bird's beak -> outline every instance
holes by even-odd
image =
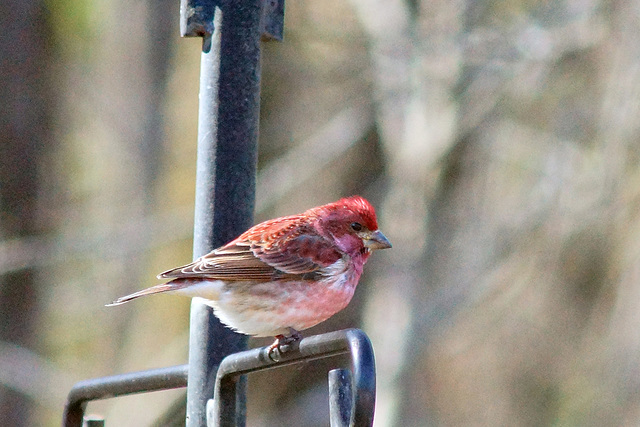
[[[384,235],[381,231],[377,230],[376,231],[368,233],[368,235],[363,238],[364,246],[369,249],[372,250],[390,248],[393,246],[388,239]]]

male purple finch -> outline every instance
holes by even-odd
[[[276,336],[276,344],[299,339],[301,331],[320,323],[345,308],[351,299],[366,262],[374,249],[392,248],[389,240],[379,231],[374,208],[363,197],[353,196],[336,202],[310,209],[303,213],[269,220],[254,226],[234,240],[186,265],[161,273],[158,277],[169,281],[120,298],[108,305],[118,305],[142,296],[164,292],[204,298],[221,322],[240,333],[259,337]]]

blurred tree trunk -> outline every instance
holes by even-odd
[[[46,147],[51,141],[49,126],[52,106],[49,96],[51,90],[47,64],[49,60],[47,41],[51,35],[44,14],[43,3],[37,0],[7,0],[0,3],[0,58],[0,240],[17,239],[37,234],[39,230],[38,217],[39,168]],[[0,276],[0,340],[27,347],[34,346],[35,328],[39,305],[36,274],[32,268],[26,268]],[[3,425],[20,427],[30,425],[29,410],[31,404],[25,396],[0,385],[0,419]]]
[[[382,228],[393,237],[394,250],[383,258],[370,298],[367,327],[376,348],[392,349],[378,354],[379,390],[376,425],[550,425],[563,409],[562,392],[567,392],[562,366],[579,366],[574,350],[580,347],[593,308],[609,304],[601,290],[608,272],[611,222],[609,197],[619,188],[612,184],[625,176],[621,167],[629,141],[605,137],[601,144],[591,144],[599,118],[595,102],[602,82],[593,65],[597,62],[590,49],[601,40],[599,9],[592,4],[557,2],[516,5],[487,1],[374,1],[352,0],[369,38],[378,112],[378,124],[388,159],[389,191],[382,215]],[[637,104],[633,78],[621,84],[617,75],[609,107],[620,101],[620,109],[608,109],[605,121],[620,135],[633,134],[625,118],[635,123]],[[609,48],[603,64],[623,63],[617,71],[638,70],[636,49]],[[629,2],[619,2],[613,10],[626,10],[625,41],[616,46],[636,46],[637,30]],[[494,325],[496,313],[501,314],[500,329]],[[544,340],[535,334],[536,328],[544,329]]]
[[[104,46],[109,62],[119,71],[105,76],[105,87],[122,97],[109,101],[115,105],[120,104],[120,110],[110,112],[116,116],[113,129],[115,138],[113,147],[131,161],[121,173],[127,178],[101,196],[117,200],[123,197],[129,200],[123,212],[112,212],[140,221],[153,214],[158,184],[157,180],[164,167],[169,170],[179,167],[171,156],[162,156],[167,153],[165,104],[167,93],[167,81],[174,43],[182,42],[178,36],[179,4],[170,0],[140,2],[134,6],[128,1],[118,0],[111,11],[112,28]],[[167,301],[168,306],[161,308],[162,301],[155,300],[147,306],[138,305],[107,313],[119,335],[113,346],[119,350],[118,368],[126,372],[146,367],[150,360],[147,354],[138,350],[157,331],[163,331],[165,343],[171,343],[173,336],[165,326],[172,322],[177,330],[188,318],[181,310],[189,301]],[[147,231],[132,229],[120,243],[122,256],[117,280],[121,285],[117,292],[125,294],[155,283],[155,271],[148,269],[153,255],[150,244],[153,236]],[[107,418],[116,425],[151,425],[170,405],[173,395],[163,394],[158,404],[158,397],[144,394],[137,403],[115,400]],[[122,55],[122,47],[130,54],[142,59],[132,66],[127,55]],[[140,249],[136,254],[127,254],[126,250],[132,244]],[[137,404],[148,407],[147,411],[136,411]],[[172,362],[158,362],[168,366]],[[136,328],[127,328],[134,323]]]
[[[73,314],[59,320],[67,328],[75,328],[78,336],[95,336],[81,343],[76,336],[58,334],[54,329],[46,338],[61,360],[70,355],[78,360],[73,375],[80,378],[149,368],[155,362],[148,352],[142,351],[153,332],[162,329],[164,341],[157,342],[158,346],[172,341],[172,329],[178,328],[189,319],[182,314],[180,302],[158,309],[160,301],[105,309],[104,304],[121,295],[155,284],[155,269],[151,266],[154,255],[150,242],[154,239],[162,241],[162,231],[153,221],[158,175],[179,166],[169,160],[167,169],[160,166],[166,146],[166,119],[165,108],[168,73],[174,44],[178,37],[179,4],[168,0],[133,2],[119,0],[103,4],[99,23],[91,22],[86,30],[99,33],[99,43],[83,42],[75,56],[68,57],[67,84],[64,101],[69,124],[65,130],[65,148],[61,161],[75,166],[67,169],[59,183],[71,202],[69,207],[58,207],[76,214],[76,221],[60,218],[60,232],[71,240],[91,237],[97,241],[80,262],[72,259],[55,267],[56,275],[48,278],[57,285],[49,296],[48,317],[56,318],[56,307],[65,294],[82,293],[86,299],[78,298]],[[147,425],[166,407],[157,403],[145,411],[131,410],[131,400],[113,400],[107,419],[115,425]],[[91,318],[102,327],[97,328],[85,318]],[[97,354],[99,358],[85,358],[82,354]],[[165,401],[172,397],[162,394]]]
[[[432,1],[423,5],[402,0],[371,2],[367,0],[351,0],[370,40],[378,127],[388,161],[389,188],[381,212],[381,226],[393,239],[394,249],[378,260],[378,271],[374,272],[365,322],[375,348],[393,349],[376,355],[379,386],[375,423],[380,426],[396,425],[401,420],[410,426],[403,400],[406,387],[401,378],[415,374],[412,359],[429,338],[425,330],[417,335],[412,325],[425,307],[425,279],[422,255],[427,243],[428,207],[438,186],[442,160],[450,151],[455,143],[458,114],[453,94],[459,73],[460,49],[456,42],[460,29],[460,16],[464,11],[464,2]],[[428,402],[421,402],[420,424],[428,425]],[[452,304],[441,304],[439,314],[445,318],[453,308]],[[431,295],[438,284],[426,285]],[[384,322],[378,317],[380,312],[386,313]]]

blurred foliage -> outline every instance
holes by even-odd
[[[556,1],[330,0],[286,3],[285,42],[264,44],[260,149],[256,221],[292,213],[354,193],[368,197],[378,209],[381,228],[394,244],[394,250],[374,255],[349,308],[305,334],[359,326],[370,335],[376,351],[378,379],[376,426],[541,425],[588,426],[640,424],[640,332],[640,167],[640,0],[566,0]],[[158,296],[116,308],[102,307],[118,296],[156,283],[154,274],[191,259],[200,40],[178,38],[178,2],[75,1],[20,2],[39,12],[24,35],[36,28],[50,40],[26,88],[39,88],[45,102],[26,97],[26,106],[46,105],[46,150],[37,151],[28,165],[37,185],[33,216],[23,231],[11,229],[15,216],[2,198],[0,232],[0,295],[9,295],[8,283],[23,273],[33,284],[32,309],[24,340],[0,334],[0,412],[18,395],[29,412],[23,425],[58,425],[67,390],[80,379],[186,362],[189,301],[169,296]],[[325,361],[249,377],[249,425],[328,425]],[[91,403],[88,410],[106,415],[109,425],[151,425],[183,392],[177,391]],[[9,65],[22,63],[24,37],[0,38]],[[7,131],[0,147],[18,158],[20,139]],[[1,311],[2,324],[19,327],[25,319]],[[4,108],[3,117],[24,117],[15,128],[26,132],[29,115],[12,115]],[[16,68],[0,68],[2,81],[14,81]],[[3,150],[3,178],[16,168]],[[17,92],[2,92],[13,102]]]

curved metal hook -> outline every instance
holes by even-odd
[[[236,414],[235,395],[236,384],[241,376],[252,372],[284,366],[305,361],[349,353],[351,360],[351,372],[343,370],[330,371],[330,390],[332,394],[329,401],[334,401],[331,411],[332,425],[341,426],[363,427],[372,425],[375,405],[375,363],[373,349],[367,335],[362,331],[355,328],[308,337],[301,340],[297,349],[281,354],[277,361],[270,359],[268,347],[264,347],[230,355],[223,359],[217,374],[212,414],[214,425],[222,427],[235,425]],[[343,398],[338,395],[342,392]]]

